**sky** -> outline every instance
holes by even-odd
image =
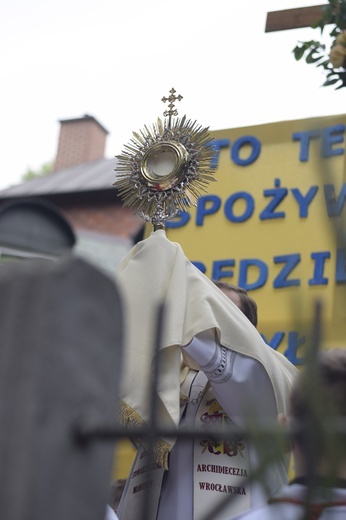
[[[204,0],[131,0],[11,0],[0,4],[0,45],[1,51],[0,82],[0,125],[1,157],[0,190],[18,183],[29,168],[35,170],[55,159],[61,120],[92,115],[109,131],[105,155],[109,158],[119,154],[132,135],[146,124],[151,125],[162,114],[166,106],[160,101],[173,87],[184,99],[177,106],[179,113],[213,130],[257,125],[266,123],[344,113],[346,89],[335,90],[331,87],[321,87],[325,77],[319,68],[294,59],[292,51],[298,42],[321,37],[320,33],[310,28],[265,33],[266,15],[271,11],[327,3],[315,0],[221,0],[214,2]]]

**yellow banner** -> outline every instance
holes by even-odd
[[[323,339],[332,347],[345,346],[345,307],[346,259],[343,220],[346,191],[344,176],[346,114],[317,119],[299,120],[211,132],[217,153],[213,164],[217,181],[209,186],[208,192],[199,198],[196,208],[181,214],[171,223],[167,223],[167,235],[169,239],[180,244],[188,258],[211,279],[218,279],[244,287],[257,302],[259,311],[259,330],[269,345],[285,354],[296,366],[303,362],[304,348],[313,337],[315,305],[318,300],[322,302]]]

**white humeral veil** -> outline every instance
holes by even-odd
[[[285,357],[267,346],[256,329],[231,300],[227,297],[187,259],[180,245],[169,241],[164,230],[158,230],[134,246],[117,267],[115,275],[122,293],[125,311],[125,344],[121,388],[121,401],[119,420],[125,426],[148,424],[150,415],[149,386],[152,381],[154,354],[153,346],[159,305],[164,304],[164,325],[158,353],[159,377],[155,384],[160,424],[173,429],[177,428],[180,420],[180,386],[189,370],[181,365],[181,347],[188,345],[197,334],[213,328],[220,343],[226,348],[253,358],[263,365],[272,383],[279,413],[285,413],[287,396],[297,370]],[[155,446],[156,462],[165,469],[168,465],[168,455],[175,442],[171,438],[159,439]]]

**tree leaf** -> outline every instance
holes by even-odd
[[[325,81],[322,86],[330,86],[336,84],[339,80],[341,78],[335,78],[337,79],[333,79]]]
[[[293,53],[296,60],[299,61],[304,55],[306,51],[307,50],[303,47],[299,47],[297,46],[293,49]]]
[[[312,54],[314,53],[310,53],[306,58],[306,62],[310,64],[318,62],[319,60],[323,59],[323,55],[318,55],[317,57]]]
[[[323,55],[319,53],[321,52],[315,48],[313,48],[306,57],[305,59],[306,63],[310,64],[320,60],[321,59],[323,59]]]
[[[329,64],[330,64],[330,60],[328,59],[324,61],[319,63],[320,64],[315,65],[318,67],[324,67],[322,68],[327,69]]]

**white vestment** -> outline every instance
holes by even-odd
[[[307,490],[306,486],[295,483],[291,485],[284,486],[274,497],[284,501],[257,508],[247,513],[237,516],[235,520],[301,520],[306,517],[305,512],[304,501]],[[346,488],[332,488],[319,493],[315,496],[312,502],[315,506],[323,506],[330,501],[334,503],[328,507],[322,507],[318,520],[342,520],[346,519]],[[300,504],[294,503],[298,501]]]
[[[118,520],[118,517],[112,508],[108,505],[106,507],[106,514],[104,520]]]
[[[152,499],[158,501],[157,520],[196,520],[205,516],[206,512],[230,495],[229,505],[217,516],[213,516],[213,520],[228,519],[241,512],[266,503],[267,497],[277,491],[279,487],[287,482],[287,467],[283,458],[275,462],[266,475],[267,494],[259,483],[244,484],[246,477],[257,467],[257,455],[252,446],[242,442],[243,452],[226,450],[205,440],[179,439],[169,456],[169,471],[163,472],[160,468],[154,486],[159,486],[159,491]],[[209,330],[198,335],[183,351],[200,367],[202,371],[190,371],[190,375],[194,376],[189,393],[189,401],[184,408],[181,423],[198,427],[206,414],[203,402],[209,403],[209,407],[218,413],[208,415],[209,423],[225,413],[238,427],[246,426],[247,415],[259,420],[276,420],[277,408],[272,385],[268,376],[262,365],[250,357],[223,348],[218,345],[213,332]],[[146,459],[140,451],[131,472],[118,510],[119,520],[136,520],[137,515],[133,500],[140,499],[140,494],[147,491],[145,484],[148,473],[142,472],[140,468],[145,468]],[[240,490],[244,495],[231,494]]]
[[[161,436],[153,442],[154,460],[141,447],[126,485],[118,511],[120,520],[140,520],[144,505],[143,498],[146,492],[150,491],[151,506],[158,511],[160,520],[199,520],[216,498],[218,502],[227,494],[236,496],[232,514],[251,508],[262,500],[259,487],[246,488],[244,477],[256,467],[256,454],[246,441],[223,440],[222,447],[212,439],[197,439],[189,446],[180,442],[176,448],[174,434],[182,419],[195,421],[195,425],[213,426],[213,421],[233,421],[242,427],[247,416],[265,419],[275,419],[279,413],[287,413],[287,402],[290,389],[297,370],[283,355],[266,345],[259,333],[239,308],[186,258],[180,246],[168,240],[163,230],[158,230],[133,248],[117,267],[116,280],[123,296],[125,315],[125,344],[120,395],[119,422],[125,427],[150,426],[153,398],[149,397],[154,389],[156,416],[159,424],[174,435]],[[197,406],[181,408],[179,394],[189,395],[190,384],[185,388],[196,368],[202,373],[196,377],[194,386],[200,385],[196,397],[190,395],[189,400],[197,399]],[[278,461],[266,480],[270,493],[285,481],[284,461]],[[163,306],[164,313],[158,350],[154,351],[159,306]],[[154,376],[153,366],[159,366],[159,377]],[[226,517],[224,513],[212,520],[222,520]],[[150,513],[150,520],[154,520],[156,513]],[[201,381],[205,373],[209,381]],[[182,368],[182,356],[186,366]]]

